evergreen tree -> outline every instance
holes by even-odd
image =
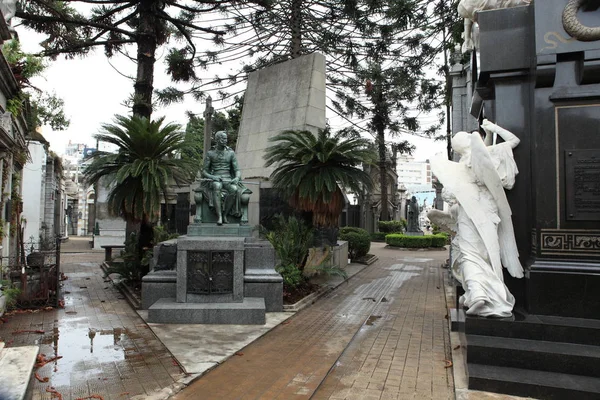
[[[166,47],[167,72],[174,82],[198,82],[194,63],[203,62],[197,58],[197,43],[201,40],[222,43],[225,34],[235,29],[234,25],[215,22],[201,22],[203,16],[212,16],[225,11],[234,4],[243,4],[234,0],[216,0],[212,1],[192,0],[185,2],[174,0],[101,0],[18,0],[16,16],[22,25],[45,35],[46,39],[41,44],[44,50],[39,55],[54,57],[62,54],[69,58],[84,56],[96,47],[102,47],[108,58],[121,53],[134,60],[137,64],[132,105],[134,115],[150,118],[153,109],[154,71],[158,48]],[[159,101],[173,101],[182,100],[183,93],[173,94],[171,89],[156,92]],[[197,100],[203,96],[203,92],[193,85],[189,91]],[[135,55],[129,56],[130,45],[135,48]]]
[[[381,1],[372,7],[362,23],[365,40],[362,46],[365,50],[365,57],[350,64],[354,75],[341,79],[334,78],[337,100],[333,102],[334,106],[340,113],[355,117],[365,121],[366,129],[374,134],[377,143],[382,206],[381,219],[388,220],[388,183],[387,170],[390,166],[387,154],[386,135],[397,135],[401,133],[420,133],[419,114],[430,112],[441,105],[443,84],[441,80],[426,76],[425,71],[433,62],[440,49],[439,44],[436,39],[426,33],[434,28],[430,11],[422,2],[395,2]],[[435,124],[419,134],[430,136],[438,129],[439,125]],[[409,150],[407,142],[403,142],[394,150],[401,153]]]

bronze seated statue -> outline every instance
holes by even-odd
[[[220,131],[215,134],[216,145],[207,153],[204,163],[199,187],[193,191],[196,205],[196,215],[194,219],[194,223],[215,223],[219,225],[233,223],[238,223],[243,225],[248,223],[248,205],[250,196],[252,192],[241,183],[241,174],[234,151],[226,145],[227,141],[227,135],[225,131]]]

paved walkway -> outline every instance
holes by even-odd
[[[313,305],[297,314],[242,350],[224,363],[206,374],[181,392],[174,399],[364,399],[454,399],[454,386],[451,368],[446,368],[450,355],[450,349],[445,297],[440,266],[447,256],[443,251],[413,252],[383,248],[384,244],[374,243],[371,252],[379,256],[379,260],[359,273]]]
[[[407,251],[388,249],[382,244],[374,243],[371,252],[379,256],[379,260],[361,271],[311,306],[295,314],[249,345],[231,350],[231,357],[196,380],[172,399],[388,399],[454,399],[454,382],[451,368],[446,368],[451,357],[445,297],[440,266],[447,256],[445,251]],[[100,265],[104,252],[94,252],[88,247],[89,238],[72,238],[63,246],[62,259],[63,271],[68,278],[64,283],[65,309],[12,315],[0,327],[0,340],[6,341],[8,346],[38,344],[46,358],[63,357],[36,370],[44,383],[32,377],[33,399],[52,399],[51,387],[61,393],[64,399],[76,399],[99,394],[104,399],[132,399],[166,398],[194,376],[185,374],[167,347],[157,337],[170,337],[181,345],[194,347],[193,352],[208,353],[217,346],[209,340],[187,343],[175,326],[151,324],[151,330],[112,285],[104,281]],[[235,332],[232,326],[224,326],[223,330]],[[15,333],[24,330],[44,332]]]
[[[172,385],[183,376],[182,371],[165,347],[113,286],[104,281],[102,272],[99,266],[104,256],[104,251],[94,252],[88,247],[89,238],[74,237],[64,244],[61,253],[62,270],[68,279],[63,281],[64,309],[55,309],[17,314],[5,318],[6,322],[0,324],[0,341],[5,341],[8,347],[37,344],[46,359],[61,357],[35,370],[42,381],[32,377],[33,399],[53,399],[52,390],[56,390],[66,400],[98,395],[106,400],[135,398],[144,399],[161,389]]]

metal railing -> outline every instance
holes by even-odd
[[[53,237],[49,239],[40,241],[30,240],[21,246],[17,256],[7,257],[2,257],[0,261],[0,267],[2,280],[8,281],[10,286],[19,289],[20,293],[16,301],[16,308],[37,308],[49,306],[60,307],[60,283],[62,276],[60,269],[60,238]]]

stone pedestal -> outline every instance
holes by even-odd
[[[275,258],[274,249],[268,241],[260,240],[251,237],[227,236],[233,232],[238,232],[248,227],[233,225],[213,226],[207,224],[191,226],[188,233],[207,232],[214,232],[214,236],[184,236],[177,239],[177,270],[153,271],[142,279],[142,307],[148,309],[148,322],[163,323],[250,324],[265,324],[265,312],[279,312],[283,310],[283,278],[274,270]],[[157,246],[156,250],[171,247]]]
[[[255,239],[247,239],[245,246],[244,296],[264,298],[267,313],[268,312],[279,312],[283,311],[283,278],[274,270],[275,262],[275,253],[273,247],[269,242]]]
[[[229,224],[219,225],[215,223],[202,223],[200,224],[190,224],[188,227],[188,236],[217,237],[225,236],[230,237],[251,237],[253,229],[250,225]]]
[[[176,298],[177,270],[171,270],[169,271],[152,271],[142,278],[142,303],[141,305],[142,309],[147,309],[160,299],[163,298]]]

